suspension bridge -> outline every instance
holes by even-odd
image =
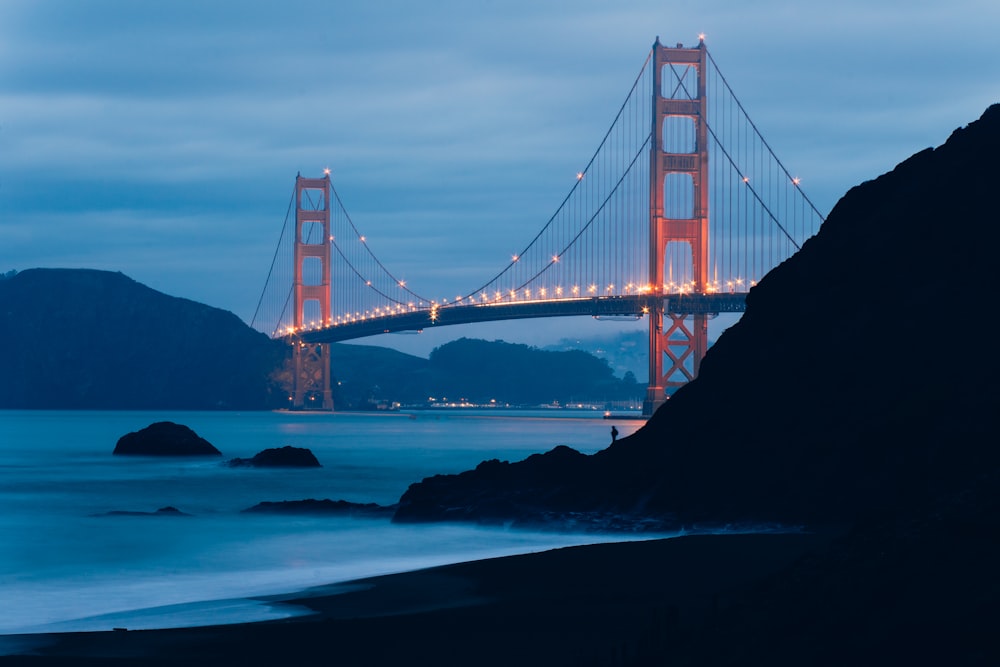
[[[539,231],[491,277],[449,299],[424,296],[384,266],[346,210],[327,172],[316,178],[297,177],[280,238],[251,326],[290,343],[293,350],[289,392],[292,409],[315,405],[333,409],[329,344],[380,334],[467,323],[543,317],[620,316],[647,317],[649,324],[649,377],[643,414],[651,414],[676,388],[695,378],[708,345],[708,320],[718,314],[744,310],[746,293],[765,273],[798,250],[824,219],[752,122],[700,37],[696,47],[664,47],[658,37],[595,152]]]

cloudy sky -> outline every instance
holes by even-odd
[[[977,118],[1000,94],[1000,3],[995,0],[841,0],[821,3],[808,0],[645,0],[365,2],[293,0],[274,1],[4,0],[0,3],[0,272],[38,267],[85,267],[120,271],[160,291],[231,310],[248,322],[254,311],[282,224],[296,173],[319,175],[328,166],[344,203],[382,261],[420,293],[450,295],[473,288],[500,268],[495,239],[501,231],[519,248],[542,226],[596,147],[658,34],[664,44],[696,45],[699,32],[757,126],[824,214],[850,186],[876,176],[916,151],[943,142],[952,130]],[[537,343],[545,327],[519,322],[464,334]]]

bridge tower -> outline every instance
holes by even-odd
[[[653,50],[652,146],[650,153],[650,244],[649,281],[657,297],[650,313],[649,352],[649,383],[642,413],[649,415],[667,399],[668,389],[679,387],[695,377],[708,345],[708,316],[704,313],[688,313],[669,307],[664,278],[668,244],[678,243],[689,246],[695,293],[704,293],[709,284],[708,247],[708,138],[706,93],[707,51],[702,39],[696,48],[664,48],[657,37]]]
[[[330,220],[331,184],[328,172],[323,178],[304,178],[297,174],[295,189],[296,222],[294,252],[294,281],[293,288],[294,328],[299,332],[306,324],[307,304],[314,303],[323,324],[331,322],[331,273]],[[295,409],[316,409],[333,410],[330,371],[330,345],[321,343],[304,343],[300,341],[293,344],[293,385],[290,408]]]

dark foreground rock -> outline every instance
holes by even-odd
[[[295,501],[265,501],[242,511],[248,513],[293,514],[326,515],[344,515],[360,517],[391,517],[396,509],[395,505],[385,506],[374,503],[355,503],[343,500],[318,499],[307,499]]]
[[[1000,467],[1000,352],[991,325],[964,320],[992,305],[995,250],[1000,244],[996,197],[1000,173],[1000,106],[992,106],[976,122],[954,132],[944,145],[917,153],[887,174],[851,189],[837,204],[818,234],[750,291],[744,316],[707,352],[698,378],[677,392],[638,432],[591,456],[548,455],[418,482],[402,496],[396,520],[530,520],[550,512],[607,512],[688,523],[849,523],[875,516],[910,516],[948,494],[961,493],[972,478]],[[952,225],[960,237],[942,239],[942,230]]]
[[[221,452],[187,426],[165,421],[155,423],[136,432],[128,433],[119,439],[113,452],[114,455],[170,456],[221,456]]]
[[[278,448],[269,448],[258,453],[251,458],[232,458],[225,464],[232,467],[298,467],[302,468],[321,467],[319,461],[309,449],[289,446]]]

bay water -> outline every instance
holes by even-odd
[[[430,475],[464,471],[489,458],[516,461],[563,444],[588,454],[608,446],[612,423],[624,438],[642,425],[640,420],[609,421],[597,410],[516,411],[467,409],[380,413],[0,411],[0,634],[174,627],[280,618],[296,611],[254,599],[362,578],[444,564],[625,538],[621,536],[535,531],[457,524],[399,525],[386,518],[272,515],[241,512],[260,502],[314,498],[393,504],[410,484]],[[160,420],[188,425],[223,452],[223,457],[193,458],[124,457],[111,455],[118,438]],[[234,457],[249,458],[263,449],[287,445],[310,448],[323,466],[315,469],[228,468],[223,462]],[[191,516],[123,515],[114,512],[152,512],[169,505]]]

